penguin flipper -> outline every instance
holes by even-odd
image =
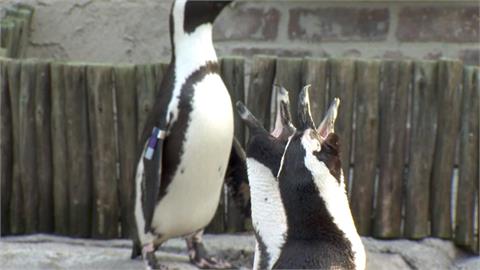
[[[250,217],[250,191],[248,181],[247,169],[246,160],[246,155],[244,150],[237,138],[233,137],[233,141],[230,156],[227,171],[225,177],[226,181],[225,182],[228,188],[229,193],[231,194],[237,207],[239,207],[245,215],[245,216]]]
[[[149,232],[153,217],[155,207],[157,203],[158,198],[160,189],[162,172],[162,162],[164,139],[160,138],[157,142],[152,158],[148,159],[142,156],[144,164],[144,172],[142,182],[142,200],[143,212],[145,220],[145,233]]]

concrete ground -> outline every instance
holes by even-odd
[[[18,236],[4,237],[0,239],[0,269],[4,270],[15,269],[27,269],[32,270],[49,269],[87,269],[116,270],[145,269],[143,262],[139,260],[130,260],[131,243],[127,240],[94,240],[76,239],[47,235],[31,235],[29,236]],[[480,257],[463,252],[448,241],[430,238],[419,241],[401,240],[378,240],[366,237],[362,239],[367,251],[367,269],[386,269],[390,270],[411,269],[449,269],[476,270],[480,269]],[[252,265],[255,240],[252,235],[243,234],[235,235],[206,235],[204,239],[207,247],[212,253],[231,262],[236,268],[249,269]],[[164,244],[156,254],[158,259],[170,269],[180,269],[193,270],[197,268],[189,264],[184,239],[172,239]]]

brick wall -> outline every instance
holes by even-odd
[[[267,54],[283,56],[298,56],[367,57],[436,59],[441,57],[460,58],[469,64],[479,64],[479,10],[477,1],[354,1],[301,1],[297,0],[283,1],[249,1],[243,0],[223,12],[215,25],[214,38],[219,55],[240,55]],[[121,0],[105,0],[101,1],[83,0],[74,1],[64,0],[2,0],[0,8],[8,6],[15,2],[31,3],[36,9],[28,55],[34,57],[56,58],[83,61],[108,62],[147,62],[168,60],[170,52],[168,37],[167,15],[172,1],[140,0],[135,1]]]
[[[436,59],[442,57],[460,58],[470,64],[479,64],[479,23],[480,25],[478,2],[447,2],[435,3],[424,1],[409,2],[395,1],[372,2],[352,1],[333,2],[321,1],[282,1],[274,3],[270,1],[261,3],[239,3],[232,9],[226,10],[219,19],[215,28],[215,38],[222,53],[249,55],[260,53],[290,56],[333,56],[405,58]]]

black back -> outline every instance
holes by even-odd
[[[336,225],[326,207],[325,201],[321,197],[312,175],[305,165],[306,152],[301,142],[303,132],[297,132],[292,138],[286,150],[279,178],[280,192],[287,216],[287,238],[281,254],[274,267],[279,269],[286,268],[312,268],[323,269],[333,267],[339,267],[343,269],[354,269],[354,257],[350,242]],[[322,143],[322,150],[316,155],[322,158],[329,157],[332,150],[323,145],[332,144],[335,137],[331,136],[331,141]]]

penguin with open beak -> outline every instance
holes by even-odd
[[[133,238],[132,258],[142,256],[150,268],[160,268],[154,254],[155,250],[164,242],[173,237],[186,236],[190,262],[201,268],[227,268],[231,265],[208,255],[202,241],[203,228],[211,221],[217,209],[230,154],[235,152],[236,146],[232,152],[233,130],[233,111],[229,94],[219,74],[219,66],[212,40],[212,26],[215,19],[231,1],[201,1],[177,0],[173,2],[170,14],[170,34],[172,49],[172,56],[168,70],[155,99],[154,106],[148,117],[141,138],[135,177],[133,212],[136,228]]]
[[[339,154],[339,138],[334,132],[334,125],[340,100],[334,99],[320,126],[316,127],[311,116],[307,85],[300,93],[298,108],[299,125],[286,141],[275,141],[274,146],[264,143],[263,155],[257,155],[254,161],[247,159],[248,173],[252,197],[252,219],[258,206],[259,211],[266,209],[262,215],[268,217],[258,224],[254,224],[257,242],[257,248],[255,256],[254,269],[290,269],[294,268],[313,269],[365,269],[365,253],[363,245],[354,225],[349,206]],[[263,202],[254,199],[255,190],[265,186],[270,186],[268,193],[264,192]],[[258,164],[268,164],[279,164],[267,176]],[[249,144],[246,157],[251,156]]]

